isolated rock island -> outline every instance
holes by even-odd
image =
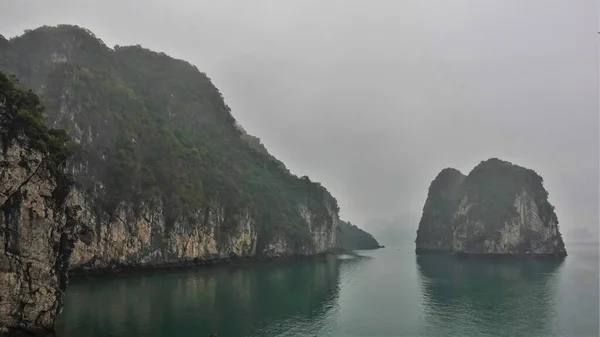
[[[548,202],[548,193],[544,187],[542,177],[532,170],[495,158],[480,162],[466,177],[456,169],[448,168],[442,170],[430,185],[416,237],[416,253],[441,252],[471,255],[529,256],[542,256],[564,258],[567,254],[553,206]]]

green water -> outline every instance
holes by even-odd
[[[411,246],[359,252],[365,257],[340,259],[333,256],[321,261],[304,261],[286,265],[268,265],[237,267],[218,267],[209,269],[73,283],[68,289],[65,307],[57,325],[58,337],[207,336],[213,331],[220,337],[251,336],[570,336],[598,336],[599,296],[598,246],[569,246],[568,258],[562,263],[546,261],[459,260],[450,256],[415,256]]]

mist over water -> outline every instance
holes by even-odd
[[[598,245],[570,246],[568,258],[564,261],[457,259],[452,256],[414,256],[412,244],[399,247],[360,252],[362,257],[338,259],[335,255],[316,261],[302,261],[286,264],[249,265],[240,267],[224,266],[193,271],[125,277],[71,284],[67,293],[65,308],[59,319],[57,331],[59,337],[84,336],[207,336],[212,332],[222,336],[502,336],[598,336]]]

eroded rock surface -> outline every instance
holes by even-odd
[[[61,186],[50,173],[46,165],[45,158],[40,152],[29,148],[23,142],[15,141],[10,144],[1,144],[7,148],[0,153],[0,223],[2,227],[0,233],[0,332],[7,332],[11,330],[22,330],[38,332],[51,331],[54,325],[55,318],[62,306],[64,293],[67,283],[67,272],[69,256],[72,250],[76,227],[77,208],[65,205],[57,194]]]
[[[454,174],[454,179],[440,179],[440,177],[450,178],[449,169],[443,170],[433,183],[424,210],[417,237],[417,253],[433,251],[444,251],[472,255],[505,255],[565,257],[567,253],[558,225],[558,220],[553,207],[548,201],[548,194],[543,185],[543,179],[535,171],[493,158],[478,164],[465,179],[460,173]]]

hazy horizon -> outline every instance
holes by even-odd
[[[598,3],[591,0],[569,2],[556,0],[504,1],[457,0],[451,1],[302,1],[220,2],[175,0],[170,2],[146,1],[142,7],[132,0],[87,3],[70,0],[0,0],[1,7],[9,9],[0,13],[0,33],[8,38],[43,25],[74,24],[89,29],[109,46],[137,44],[188,61],[207,74],[219,88],[237,121],[251,134],[260,138],[269,151],[297,175],[306,175],[322,184],[339,200],[342,218],[369,230],[368,221],[375,219],[394,220],[404,227],[416,229],[431,180],[445,167],[453,167],[466,174],[481,161],[494,156],[537,171],[542,176],[556,210],[563,235],[576,228],[585,228],[598,237],[599,180],[598,51]]]

